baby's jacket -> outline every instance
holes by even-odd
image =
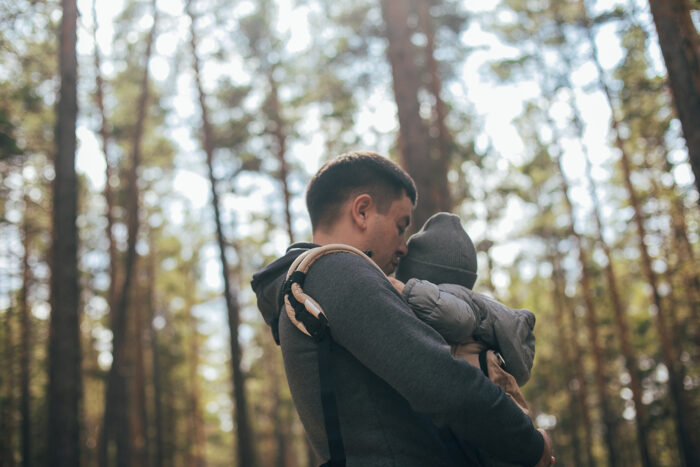
[[[438,331],[449,344],[467,344],[475,341],[501,353],[506,363],[506,369],[516,380],[521,387],[529,380],[535,352],[535,337],[533,333],[535,322],[535,315],[527,309],[512,309],[490,298],[459,285],[451,284],[437,284],[417,279],[410,279],[404,286],[403,295],[417,316]]]

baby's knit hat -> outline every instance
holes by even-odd
[[[425,222],[420,231],[411,236],[407,242],[408,254],[401,259],[396,272],[396,278],[404,282],[412,278],[426,280],[436,284],[448,283],[461,285],[471,289],[476,281],[477,261],[476,250],[471,239],[463,228],[459,217],[453,214],[441,212],[434,215]]]

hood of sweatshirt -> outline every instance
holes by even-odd
[[[259,271],[254,274],[251,282],[251,286],[256,295],[258,308],[262,315],[264,320],[271,329],[276,343],[279,344],[278,321],[281,309],[279,299],[279,295],[288,270],[291,265],[297,257],[305,251],[318,246],[316,244],[304,242],[300,242],[292,245],[287,249],[286,254],[269,264]]]

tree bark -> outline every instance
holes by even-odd
[[[295,242],[291,210],[291,193],[289,187],[289,166],[286,159],[287,145],[286,125],[281,113],[278,85],[274,78],[274,66],[269,68],[267,74],[269,89],[268,101],[270,112],[270,118],[273,123],[273,135],[277,144],[276,153],[279,164],[277,177],[282,187],[285,219],[289,241],[290,245]],[[282,384],[278,370],[278,349],[267,339],[264,346],[264,351],[268,354],[268,372],[270,376],[272,404],[271,409],[271,418],[273,422],[273,430],[276,449],[274,464],[277,467],[284,467],[288,465],[291,458],[287,421],[284,417],[283,408],[280,391]]]
[[[598,329],[597,314],[592,295],[593,287],[590,276],[590,268],[586,257],[584,244],[582,236],[576,231],[574,223],[575,216],[573,204],[569,196],[569,186],[564,174],[560,157],[556,157],[556,163],[560,172],[561,188],[569,215],[569,230],[578,250],[578,259],[581,272],[581,293],[583,297],[587,329],[589,337],[589,342],[594,362],[594,377],[598,400],[600,406],[603,425],[603,435],[610,467],[618,466],[617,445],[615,427],[616,423],[615,416],[609,404],[609,392],[607,388],[608,382],[605,372],[605,367]]]
[[[594,211],[596,222],[596,232],[598,244],[602,247],[606,257],[605,273],[617,330],[617,335],[620,340],[621,348],[626,370],[630,376],[630,388],[635,409],[635,426],[637,433],[637,447],[639,452],[641,465],[647,467],[654,465],[649,449],[650,442],[649,431],[649,420],[646,408],[642,401],[643,392],[637,357],[631,342],[626,308],[623,304],[620,294],[617,275],[615,271],[611,249],[602,234],[603,230],[600,205],[596,189],[596,185],[592,175],[592,169],[586,148],[584,150],[586,165],[586,175],[589,185],[593,202]],[[579,138],[583,137],[582,130]]]
[[[587,147],[584,141],[585,130],[578,106],[575,100],[573,91],[574,87],[569,78],[574,67],[569,56],[563,53],[559,55],[566,70],[563,76],[566,87],[572,90],[570,100],[570,105],[573,114],[572,118],[577,138],[584,156],[586,167],[585,171],[591,197],[593,201],[593,211],[596,224],[596,238],[606,257],[605,273],[617,331],[626,368],[630,376],[630,388],[636,413],[635,426],[637,434],[637,446],[642,466],[649,467],[653,465],[649,451],[649,423],[646,408],[642,402],[642,386],[635,352],[631,343],[627,312],[620,296],[617,276],[615,272],[611,249],[603,236],[603,225],[599,199],[597,193],[596,184],[592,176],[592,168]],[[554,140],[560,140],[562,136],[557,134],[555,122],[550,122],[551,128],[555,129]],[[540,70],[545,71],[543,60],[537,60]],[[561,164],[558,163],[560,176],[565,177]],[[547,76],[543,74],[543,80],[547,80]]]
[[[646,230],[641,205],[631,179],[632,170],[630,158],[620,133],[620,123],[616,114],[612,92],[605,80],[605,72],[598,58],[598,53],[590,22],[583,0],[579,0],[579,3],[587,37],[591,47],[591,57],[598,74],[598,83],[605,96],[611,111],[611,130],[615,140],[615,144],[620,153],[620,164],[628,197],[634,212],[633,220],[637,229],[637,242],[641,257],[642,269],[650,289],[656,327],[660,340],[662,357],[669,374],[669,382],[671,398],[674,405],[676,428],[680,451],[687,466],[700,465],[700,452],[692,433],[692,422],[695,418],[694,411],[684,389],[680,366],[679,353],[672,343],[674,340],[670,334],[666,318],[667,311],[658,288],[658,280],[645,242]]]
[[[276,467],[284,467],[290,465],[290,459],[293,457],[291,452],[289,440],[289,429],[292,424],[287,415],[282,398],[281,390],[284,384],[286,384],[281,376],[280,368],[281,362],[279,358],[280,354],[278,349],[271,339],[267,338],[263,342],[262,346],[265,357],[264,362],[266,374],[269,376],[269,387],[268,397],[270,398],[269,411],[269,418],[272,423],[272,434],[274,450],[274,459],[270,459],[268,462]]]
[[[674,196],[670,203],[671,224],[673,231],[673,239],[678,260],[678,266],[682,275],[685,288],[685,292],[691,313],[690,320],[694,325],[692,330],[695,343],[700,349],[700,275],[696,263],[694,250],[688,236],[688,226],[686,220],[687,212],[682,200]],[[666,155],[663,159],[663,164],[666,171],[670,173],[672,166]],[[673,194],[679,192],[676,182],[672,181],[671,189]]]
[[[441,190],[448,185],[446,172],[440,170],[440,165],[431,160],[430,144],[428,131],[420,113],[418,94],[420,88],[419,71],[414,59],[416,53],[411,41],[412,32],[408,24],[408,2],[400,1],[382,0],[381,4],[388,42],[387,54],[392,70],[394,93],[398,111],[401,164],[413,178],[418,189],[419,197],[414,213],[413,228],[418,229],[433,214],[439,211],[449,211],[451,207],[449,201],[442,196]]]
[[[680,448],[686,467],[700,465],[700,452],[693,438],[692,431],[694,412],[683,386],[682,371],[680,367],[679,353],[672,342],[675,341],[669,333],[665,315],[667,312],[661,298],[658,287],[658,279],[652,267],[651,259],[645,242],[646,230],[640,204],[631,181],[631,165],[628,156],[624,150],[622,141],[615,122],[616,144],[621,151],[620,161],[623,171],[625,186],[632,206],[634,210],[634,220],[637,230],[637,240],[642,260],[642,269],[650,287],[656,325],[660,340],[663,359],[668,370],[670,391],[676,412],[675,420]]]
[[[51,271],[51,310],[49,340],[48,437],[48,458],[53,467],[78,467],[80,463],[80,439],[81,365],[79,295],[77,255],[78,250],[77,213],[77,182],[75,170],[77,103],[77,61],[76,52],[77,6],[75,0],[62,0],[63,14],[59,33],[60,53],[59,63],[60,75],[60,90],[57,108],[55,171],[53,202],[53,237]]]
[[[568,230],[578,249],[578,259],[581,272],[581,293],[583,297],[587,329],[594,362],[594,379],[603,425],[603,437],[609,464],[612,467],[618,465],[616,438],[616,423],[615,416],[609,404],[608,386],[598,329],[597,311],[593,300],[590,268],[586,256],[582,235],[576,232],[574,206],[569,194],[570,187],[563,168],[560,153],[552,156],[559,174],[560,188],[567,210],[569,218]],[[536,64],[542,73],[541,79],[544,84],[545,92],[549,92],[551,87],[545,67],[540,55],[535,55]],[[558,142],[561,138],[557,133],[557,127],[547,114],[549,126],[555,134],[554,140]],[[564,62],[569,65],[568,57],[561,53]],[[561,29],[561,22],[557,24]],[[576,112],[576,106],[573,107]]]
[[[279,96],[278,85],[274,78],[274,67],[271,67],[268,72],[268,82],[270,89],[268,98],[270,106],[271,113],[270,117],[273,123],[273,135],[277,144],[277,149],[276,154],[279,164],[279,168],[277,176],[282,188],[283,195],[285,220],[290,244],[294,243],[294,237],[291,210],[291,193],[289,187],[289,166],[286,159],[287,145],[287,136],[285,130],[285,123],[281,113],[281,107],[279,101]]]
[[[14,433],[16,429],[15,422],[15,389],[16,385],[15,376],[14,359],[10,357],[14,354],[14,348],[13,329],[12,322],[14,313],[12,300],[4,314],[3,327],[4,334],[3,345],[3,357],[4,363],[1,376],[3,384],[0,388],[4,392],[0,398],[0,431],[2,438],[0,438],[0,459],[0,467],[15,467],[16,465]]]
[[[696,187],[700,193],[700,39],[690,14],[690,5],[688,0],[649,0],[650,7],[658,35],[659,43],[666,65],[671,92],[687,145],[690,163],[694,173]]]
[[[202,145],[205,152],[211,191],[211,199],[216,227],[216,233],[219,250],[224,288],[224,294],[227,310],[230,338],[233,394],[234,404],[234,416],[237,438],[237,465],[255,467],[257,463],[254,447],[252,429],[248,414],[248,405],[245,390],[245,375],[241,366],[242,352],[238,341],[239,311],[237,292],[231,284],[230,272],[226,251],[226,246],[221,219],[219,197],[217,189],[217,182],[213,168],[214,146],[212,129],[209,118],[206,96],[201,80],[199,58],[196,50],[197,40],[192,0],[187,1],[187,10],[191,20],[191,46],[195,81],[198,93],[202,120]]]
[[[134,371],[134,377],[131,386],[135,408],[131,411],[132,457],[130,467],[147,467],[149,462],[148,411],[146,400],[146,379],[145,370],[144,333],[143,308],[139,305],[133,307],[134,314],[131,327],[131,331]]]
[[[187,315],[188,327],[190,330],[188,359],[189,395],[189,436],[192,441],[192,461],[190,465],[194,467],[206,467],[204,430],[204,424],[201,411],[201,393],[198,376],[199,372],[199,349],[200,351],[199,339],[198,322],[192,312],[193,303],[191,297],[187,298]],[[193,270],[196,265],[192,265]],[[196,279],[191,278],[192,282]]]
[[[487,289],[496,299],[497,293],[495,286],[493,282],[493,260],[491,256],[491,249],[494,245],[494,242],[488,239],[484,239],[477,244],[476,247],[477,252],[483,252],[486,260],[485,268],[486,272],[486,276],[480,280],[481,283],[485,283]]]
[[[156,300],[155,293],[156,273],[155,260],[156,256],[155,251],[156,246],[153,239],[152,230],[149,233],[149,254],[147,267],[149,276],[146,305],[148,314],[148,326],[150,337],[149,342],[150,342],[152,357],[152,374],[154,418],[155,444],[155,451],[153,459],[153,463],[154,467],[163,467],[164,463],[163,423],[162,410],[162,395],[160,354],[158,342],[158,333],[155,327],[154,321],[156,316]]]
[[[439,64],[435,57],[435,35],[432,17],[430,13],[430,1],[424,0],[415,0],[418,16],[418,27],[426,38],[425,53],[425,58],[429,76],[429,89],[434,99],[433,114],[433,120],[429,130],[429,137],[433,142],[437,139],[437,144],[431,144],[431,158],[434,162],[436,169],[440,174],[444,174],[445,180],[449,169],[453,144],[451,135],[446,123],[447,115],[447,107],[441,96],[442,90],[442,81],[439,70]],[[450,211],[452,207],[452,199],[448,183],[435,187],[439,192],[439,197],[442,201],[444,211]]]
[[[138,172],[141,161],[141,148],[149,98],[149,66],[158,20],[156,2],[152,0],[153,22],[146,41],[146,46],[140,96],[137,105],[136,121],[132,138],[131,163],[127,176],[127,249],[123,273],[124,277],[112,315],[113,351],[113,360],[108,377],[105,401],[105,416],[102,430],[103,436],[100,451],[100,465],[109,466],[109,448],[111,437],[114,432],[116,448],[116,467],[128,467],[131,461],[131,437],[129,424],[128,377],[126,340],[131,291],[137,257],[136,249],[139,227],[139,201]]]
[[[664,256],[669,264],[673,257],[672,250],[675,254],[676,264],[667,266],[664,272],[667,282],[671,285],[676,272],[680,274],[687,307],[689,311],[689,316],[677,320],[674,305],[668,308],[672,314],[671,319],[677,329],[673,332],[677,338],[684,338],[690,334],[696,339],[696,343],[700,343],[700,333],[696,332],[700,329],[700,279],[694,261],[694,252],[687,236],[687,226],[685,220],[685,208],[681,200],[675,197],[676,189],[675,182],[669,187],[672,191],[670,199],[666,196],[669,204],[668,211],[670,218],[671,237],[670,241],[664,243]],[[664,190],[655,177],[650,177],[651,193],[653,198],[660,200],[664,198]],[[643,152],[645,168],[650,168],[654,165],[650,155],[651,150]],[[677,293],[672,287],[671,294]],[[663,160],[668,161],[666,153]]]
[[[575,465],[594,467],[593,456],[590,415],[586,400],[587,392],[582,367],[579,362],[581,353],[575,333],[570,332],[576,327],[572,324],[571,328],[567,328],[564,323],[567,312],[571,307],[566,302],[563,283],[564,273],[561,266],[561,254],[556,245],[556,241],[551,241],[550,252],[550,259],[553,267],[552,276],[553,287],[552,291],[555,308],[554,313],[554,324],[562,332],[557,333],[562,364],[565,371],[566,385],[574,419],[571,423],[572,431],[572,441]],[[578,432],[578,418],[579,416],[583,426],[584,438],[582,447]],[[572,310],[567,313],[573,318],[574,314]],[[584,465],[583,454],[585,452],[586,462]]]
[[[31,339],[31,321],[28,297],[31,284],[31,272],[29,263],[30,247],[29,205],[32,201],[25,193],[24,198],[24,210],[22,226],[22,232],[24,248],[22,259],[22,287],[20,291],[19,304],[21,331],[20,373],[21,409],[22,461],[23,467],[32,467],[32,435],[31,412],[30,369],[32,344]]]
[[[97,36],[98,24],[96,8],[96,0],[93,0],[92,5],[93,28],[92,33],[94,45],[93,57],[96,79],[95,99],[101,120],[99,132],[105,159],[105,186],[103,192],[106,204],[105,215],[107,221],[106,234],[108,241],[109,264],[108,268],[110,279],[108,294],[108,300],[110,316],[113,312],[116,304],[117,264],[117,249],[113,233],[114,219],[114,197],[111,182],[114,178],[114,165],[110,155],[110,138],[109,123],[106,112],[104,100],[104,80],[101,73],[101,58],[98,45]]]

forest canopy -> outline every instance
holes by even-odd
[[[258,311],[250,284],[252,274],[279,256],[294,242],[312,240],[304,199],[306,185],[322,163],[351,150],[373,150],[399,163],[415,180],[420,196],[409,235],[436,211],[457,213],[478,250],[478,279],[473,290],[536,314],[537,347],[531,382],[522,388],[536,424],[550,432],[559,465],[700,465],[700,119],[700,3],[687,0],[509,0],[473,2],[456,0],[243,0],[116,0],[0,0],[0,466],[309,466],[321,463],[306,439],[287,386],[280,351]]]

